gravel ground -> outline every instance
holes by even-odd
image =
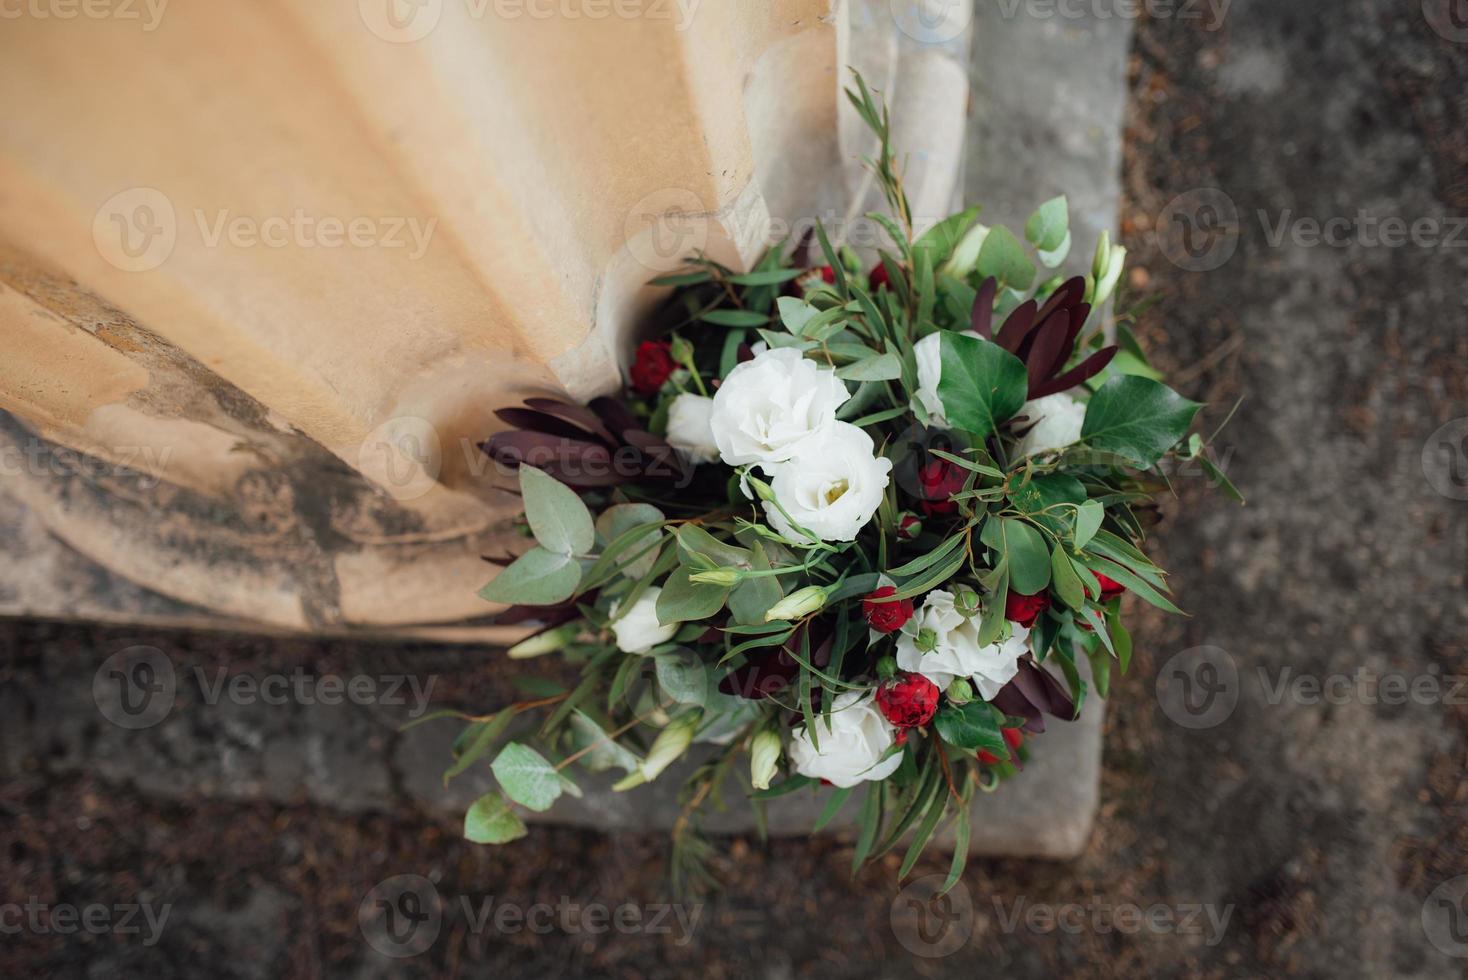
[[[1456,30],[1448,0],[1234,0],[1222,22],[1156,14],[1138,25],[1125,168],[1124,240],[1134,257],[1129,300],[1154,299],[1137,331],[1185,394],[1208,401],[1213,426],[1244,400],[1217,442],[1231,476],[1250,497],[1242,511],[1210,492],[1200,475],[1181,471],[1155,545],[1191,618],[1175,620],[1132,608],[1137,659],[1110,706],[1102,812],[1089,852],[1071,864],[975,860],[944,919],[921,914],[895,883],[895,860],[848,879],[849,848],[834,842],[729,840],[716,864],[726,887],[700,903],[664,910],[666,850],[662,838],[538,828],[512,849],[477,849],[422,814],[140,795],[59,765],[60,747],[0,742],[0,878],[5,882],[0,967],[10,976],[171,976],[822,977],[948,976],[1447,978],[1468,975],[1461,899],[1468,877],[1468,689],[1454,679],[1468,677],[1468,441],[1445,424],[1468,417],[1468,226],[1468,27]],[[47,670],[135,642],[190,650],[206,660],[351,671],[414,660],[488,697],[506,677],[481,651],[0,623],[0,723],[46,712]],[[400,962],[376,954],[357,924],[358,904],[381,880],[406,871],[429,877],[445,911],[430,949]],[[29,900],[108,907],[96,920],[130,928],[42,932],[22,908]],[[1388,217],[1404,218],[1408,241],[1395,244]],[[606,924],[596,906],[636,908]]]

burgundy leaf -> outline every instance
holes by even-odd
[[[993,277],[988,277],[982,284],[977,293],[971,313],[971,329],[984,339],[993,341],[992,324],[994,300],[997,290],[997,280]]]
[[[525,399],[525,405],[538,411],[558,416],[604,438],[611,443],[616,441],[610,432],[606,430],[601,421],[594,412],[584,406],[560,401],[554,399],[537,397]]]
[[[1057,310],[1077,306],[1084,297],[1085,289],[1085,279],[1081,277],[1073,277],[1060,285],[1051,295],[1040,312],[1038,318],[1041,322]]]
[[[1026,364],[1029,380],[1030,398],[1040,384],[1051,376],[1057,367],[1061,366],[1070,349],[1066,344],[1069,316],[1063,310],[1047,318],[1032,334],[1033,339],[1022,357]]]
[[[1053,379],[1043,383],[1037,388],[1031,390],[1029,398],[1033,399],[1064,391],[1082,383],[1104,370],[1119,350],[1116,345],[1097,352],[1075,367]]]
[[[1011,353],[1016,353],[1035,322],[1036,306],[1034,300],[1027,300],[1015,309],[1005,322],[998,334],[995,342]]]
[[[527,408],[510,407],[496,410],[494,413],[498,418],[517,429],[546,433],[572,439],[585,440],[589,434],[585,429],[550,414]],[[598,423],[597,430],[602,427]]]
[[[638,430],[640,426],[635,416],[622,402],[614,398],[604,396],[593,399],[588,406],[602,421],[611,432],[620,438],[624,438],[627,430]]]
[[[1082,330],[1091,310],[1091,305],[1083,303],[1073,308],[1071,315],[1070,329],[1067,334],[1067,340],[1064,359],[1056,366],[1057,370],[1067,360],[1073,351],[1076,340]]]

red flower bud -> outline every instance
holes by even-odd
[[[835,272],[832,266],[828,265],[822,265],[818,270],[821,277],[826,284],[835,284]]]
[[[1025,595],[1010,591],[1006,598],[1005,618],[1027,628],[1032,627],[1043,612],[1051,606],[1051,600],[1047,591],[1032,595]]]
[[[1001,732],[1006,743],[1009,747],[1012,760],[1024,740],[1023,730],[1017,728],[1003,728]],[[987,765],[994,765],[1002,761],[986,750],[981,750],[976,754],[979,761]]]
[[[876,691],[875,700],[884,717],[899,729],[918,727],[928,724],[936,712],[940,691],[936,684],[919,674],[903,673],[879,685]]]
[[[885,264],[879,261],[872,269],[869,274],[869,283],[871,291],[875,293],[880,289],[884,287],[890,288],[890,279]]]
[[[656,394],[674,370],[676,365],[671,355],[670,344],[662,342],[647,341],[639,345],[630,373],[633,389],[641,395],[648,396]]]
[[[1126,588],[1119,583],[1102,573],[1093,571],[1101,588],[1101,601],[1105,602],[1126,592]],[[1089,588],[1086,592],[1089,596]]]
[[[884,634],[890,634],[900,629],[914,614],[913,603],[911,598],[893,601],[877,601],[893,595],[897,592],[895,586],[883,586],[862,600],[863,614],[872,628]]]
[[[949,461],[935,458],[921,467],[918,477],[924,499],[920,501],[921,508],[928,516],[954,513],[958,505],[949,498],[962,490],[967,478],[964,469]]]
[[[921,519],[914,514],[905,513],[899,518],[897,529],[897,535],[900,540],[909,541],[917,538],[922,531],[923,527]]]

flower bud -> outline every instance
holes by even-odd
[[[1103,231],[1098,243],[1088,284],[1088,300],[1094,308],[1098,308],[1111,297],[1119,281],[1125,262],[1127,251],[1124,247],[1111,245],[1109,233]]]
[[[537,633],[514,645],[506,653],[512,659],[526,659],[543,655],[563,648],[577,636],[581,629],[580,624],[571,624]]]
[[[971,589],[965,588],[960,590],[954,601],[954,609],[966,618],[971,618],[981,613],[981,604],[979,596]]]
[[[914,541],[923,531],[923,522],[917,515],[911,512],[903,512],[899,517],[897,523],[897,536],[900,541]]]
[[[955,679],[950,683],[945,692],[950,702],[955,705],[962,705],[974,700],[974,693],[970,680],[961,677]]]
[[[773,729],[765,728],[756,733],[752,740],[750,749],[752,786],[757,790],[768,789],[772,778],[776,773],[782,747],[781,739],[779,733]]]
[[[645,784],[648,780],[640,770],[634,770],[613,785],[611,789],[615,792],[623,792]]]
[[[773,503],[776,499],[773,489],[769,484],[755,476],[751,472],[747,472],[743,479],[747,489],[752,489],[754,493],[760,500]]]
[[[640,772],[646,781],[651,782],[666,768],[685,753],[691,743],[701,713],[695,709],[676,718],[658,734],[640,768]]]
[[[925,627],[920,630],[916,641],[916,645],[920,651],[925,653],[930,652],[936,649],[938,639],[936,631],[929,627]]]
[[[884,680],[890,679],[896,675],[898,668],[895,658],[890,655],[884,655],[877,661],[876,670],[879,677]]]
[[[724,587],[732,587],[740,582],[744,574],[742,570],[734,568],[717,568],[691,573],[689,577],[690,581],[696,584],[713,585]]]
[[[825,606],[827,598],[827,591],[819,586],[807,586],[783,598],[768,610],[764,617],[766,622],[798,619],[816,612]]]
[[[675,336],[670,343],[670,353],[675,361],[691,368],[694,352],[693,345],[686,338]]]

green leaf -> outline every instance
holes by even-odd
[[[763,314],[745,310],[727,309],[713,309],[705,312],[698,318],[704,322],[720,326],[739,328],[758,327],[766,326],[769,322],[769,317]]]
[[[942,739],[955,747],[974,750],[985,749],[1002,759],[1008,758],[1008,748],[993,710],[986,703],[979,701],[971,701],[961,706],[950,705],[938,711],[934,719],[934,725]]]
[[[926,815],[916,831],[898,873],[899,882],[905,878],[921,855],[946,809],[949,798],[949,793],[945,784],[939,787],[939,791],[928,808]]]
[[[553,605],[563,601],[574,595],[581,578],[581,567],[572,555],[551,552],[541,547],[535,547],[518,558],[478,592],[478,596],[488,601],[508,604]]]
[[[1044,202],[1028,219],[1025,226],[1025,237],[1039,250],[1048,251],[1056,250],[1069,233],[1067,200],[1063,195]]]
[[[821,312],[805,301],[796,297],[781,296],[777,301],[777,306],[782,323],[790,333],[799,337],[806,325]]]
[[[852,864],[852,876],[856,875],[870,853],[880,831],[881,817],[885,782],[869,782],[858,821],[859,831]]]
[[[499,792],[491,792],[481,797],[472,804],[466,813],[464,827],[464,838],[472,842],[486,844],[503,844],[525,836],[528,829]]]
[[[631,536],[626,541],[618,540],[629,532],[664,520],[664,514],[655,506],[644,503],[614,504],[597,517],[595,524],[596,531],[607,545],[619,544],[630,554],[639,556],[623,562],[622,569],[627,576],[635,580],[646,574],[656,560],[657,550],[648,546],[661,538],[662,533],[659,528],[653,527]]]
[[[747,549],[721,541],[700,526],[692,524],[685,524],[677,531],[677,541],[681,550],[688,555],[701,555],[711,560],[714,567],[736,567],[749,568],[752,553]]]
[[[691,570],[685,566],[673,571],[663,586],[656,603],[656,613],[660,623],[664,625],[681,622],[696,621],[710,618],[722,609],[730,593],[729,589],[715,585],[693,583],[690,579]]]
[[[661,690],[676,704],[702,706],[707,704],[712,686],[707,668],[701,660],[689,651],[680,651],[676,653],[661,655],[656,658],[656,677]]]
[[[514,711],[503,710],[489,720],[472,724],[464,729],[456,740],[454,746],[455,762],[443,773],[443,782],[446,787],[450,780],[465,771],[489,749],[507,729],[514,716]]]
[[[971,831],[970,808],[966,799],[960,803],[957,821],[954,850],[949,872],[942,886],[934,897],[940,897],[952,889],[957,883],[961,876],[967,861]]]
[[[853,788],[847,787],[838,789],[833,793],[812,827],[811,833],[817,833],[825,827],[837,814],[850,796]]]
[[[996,278],[1000,285],[1023,291],[1029,289],[1035,278],[1035,268],[1026,255],[1023,245],[1009,230],[1001,226],[993,228],[985,239],[980,251],[976,269],[980,281],[990,277]]]
[[[573,750],[579,752],[585,750],[585,754],[580,756],[578,761],[581,766],[591,772],[598,772],[617,767],[628,773],[638,770],[640,761],[637,755],[611,739],[600,725],[584,712],[578,709],[573,712],[569,720]]]
[[[996,344],[973,335],[944,331],[941,336],[941,369],[938,393],[950,423],[982,440],[994,431],[1000,423],[1016,415],[1026,400],[1028,388],[1028,374],[1023,362]]]
[[[548,551],[569,555],[584,555],[590,552],[595,542],[595,533],[590,513],[576,493],[544,472],[532,466],[521,466],[520,471],[520,487],[526,516],[538,543]]]
[[[516,742],[511,742],[502,749],[491,765],[494,774],[504,791],[513,801],[538,812],[547,810],[561,794],[563,788],[557,771],[546,759],[533,749]]]
[[[1184,437],[1201,405],[1184,398],[1163,384],[1149,379],[1130,375],[1113,377],[1093,395],[1088,404],[1081,439],[1092,448],[1120,456],[1143,467],[1151,466]]]
[[[1023,520],[1012,518],[988,520],[981,534],[982,541],[998,552],[1009,571],[1009,583],[1013,591],[1025,595],[1033,595],[1043,591],[1050,582],[1051,562],[1049,549],[1043,536],[1034,526]]]
[[[902,374],[902,361],[895,353],[885,353],[863,359],[836,370],[836,376],[842,380],[867,381],[897,380]]]
[[[1067,231],[1065,236],[1061,243],[1056,249],[1050,250],[1037,249],[1037,256],[1045,267],[1053,269],[1061,265],[1068,256],[1072,243],[1071,233]]]
[[[800,789],[817,784],[817,780],[811,777],[797,774],[764,790],[754,792],[749,795],[749,799],[762,800],[767,800],[779,797]]]
[[[737,285],[754,286],[771,285],[778,284],[792,280],[805,274],[805,270],[792,268],[778,268],[774,269],[760,270],[728,276],[728,281]]]
[[[1071,561],[1061,546],[1057,545],[1052,553],[1052,588],[1066,606],[1076,610],[1084,605],[1084,589]]]
[[[1075,520],[1074,541],[1076,548],[1083,548],[1094,538],[1104,519],[1105,513],[1104,507],[1099,501],[1089,500],[1080,506]]]
[[[978,217],[981,207],[975,206],[962,212],[949,216],[926,231],[913,244],[913,252],[926,251],[931,265],[935,268],[947,261],[954,248]]]
[[[709,281],[713,277],[707,270],[693,272],[664,275],[650,280],[649,285],[658,286],[677,287],[697,284]]]
[[[1204,452],[1199,452],[1197,459],[1210,481],[1227,496],[1239,504],[1246,503],[1244,496],[1210,457]]]
[[[778,578],[772,575],[748,578],[735,587],[728,598],[728,605],[737,623],[741,625],[764,625],[765,613],[784,596],[784,590]],[[762,543],[755,540],[752,550],[752,569],[758,571],[769,570],[770,564]]]

